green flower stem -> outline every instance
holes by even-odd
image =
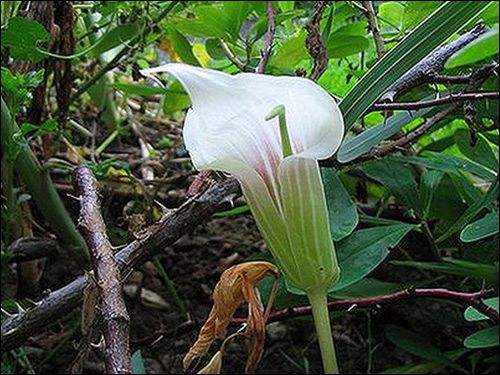
[[[290,138],[288,132],[286,120],[285,109],[284,105],[278,105],[270,111],[270,112],[266,117],[266,122],[278,116],[280,131],[280,135],[282,142],[283,153],[283,157],[285,158],[292,155],[293,153]]]
[[[324,372],[326,374],[339,374],[333,338],[331,330],[330,318],[327,303],[327,292],[319,290],[315,290],[307,293],[308,298],[312,309],[314,322],[318,338],[321,354]]]

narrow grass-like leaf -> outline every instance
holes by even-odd
[[[340,107],[344,116],[346,128],[350,128],[355,122],[390,86],[410,69],[451,36],[462,28],[474,17],[491,3],[487,1],[476,1],[472,2],[454,1],[446,1],[390,51],[371,68],[340,103]]]

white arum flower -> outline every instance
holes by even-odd
[[[330,158],[339,148],[344,133],[343,118],[335,101],[325,90],[310,80],[298,77],[270,76],[248,73],[230,75],[222,72],[176,63],[172,63],[143,71],[144,75],[166,72],[178,79],[190,97],[192,106],[187,113],[184,126],[184,140],[195,167],[199,170],[210,169],[222,171],[234,175],[239,181],[246,199],[269,248],[290,285],[305,291],[318,290],[325,291],[338,278],[339,272],[330,231],[326,201],[317,160]]]

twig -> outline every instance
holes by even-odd
[[[477,92],[475,93],[467,93],[453,94],[440,98],[416,102],[400,102],[376,103],[371,108],[372,111],[397,110],[415,110],[447,104],[474,100],[491,99],[498,99],[500,95],[499,92]]]
[[[115,257],[118,263],[124,279],[133,269],[178,240],[182,236],[210,217],[224,200],[239,193],[239,184],[235,179],[231,178],[212,187],[201,194],[191,199],[175,210],[171,211],[158,222],[149,228],[144,236],[134,241],[117,253]],[[2,351],[8,351],[14,349],[35,333],[64,316],[80,304],[83,291],[88,283],[88,276],[81,276],[60,289],[52,292],[46,297],[37,303],[35,307],[26,312],[21,312],[14,316],[4,320],[1,327],[1,333]]]
[[[80,166],[75,169],[74,180],[75,188],[78,192],[81,205],[79,223],[91,252],[94,271],[100,297],[100,311],[103,321],[103,328],[106,347],[105,354],[105,362],[106,372],[110,374],[126,374],[131,373],[131,358],[129,344],[129,323],[130,319],[125,305],[121,282],[121,276],[113,252],[112,246],[106,233],[106,227],[100,212],[100,204],[96,179],[88,167]]]
[[[55,240],[50,238],[24,237],[23,238],[19,238],[10,244],[8,248],[7,254],[10,254],[7,259],[8,263],[24,262],[47,257],[53,257],[57,255],[60,250],[58,242]]]
[[[345,300],[329,302],[328,306],[330,310],[343,310],[347,309],[380,306],[407,299],[428,297],[429,298],[445,299],[471,305],[479,311],[497,323],[499,319],[497,311],[484,304],[481,300],[493,294],[493,289],[469,293],[453,291],[440,288],[431,288],[427,289],[421,288],[410,288],[401,291],[379,297]],[[286,319],[293,317],[311,315],[312,313],[311,306],[302,306],[276,311],[269,315],[268,323]],[[236,325],[241,324],[246,321],[246,318],[235,318],[231,320],[231,324]]]
[[[385,53],[385,48],[384,41],[380,33],[377,17],[372,1],[363,1],[364,8],[367,9],[365,13],[368,20],[369,24],[375,43],[377,54],[379,59],[383,57]]]
[[[455,104],[429,118],[427,118],[423,125],[420,126],[414,130],[406,134],[386,145],[376,147],[366,154],[362,159],[365,160],[382,157],[408,144],[427,132],[431,128],[451,114],[456,111],[460,107],[456,104]]]
[[[267,16],[268,24],[267,34],[264,47],[261,58],[256,68],[255,72],[260,74],[264,73],[267,64],[271,54],[275,33],[276,26],[275,23],[275,17],[273,7],[273,1],[266,1]]]
[[[487,30],[483,24],[478,24],[471,30],[464,34],[454,41],[450,43],[438,48],[427,57],[411,69],[402,77],[381,97],[381,101],[393,101],[405,93],[422,84],[432,82],[432,79],[439,73],[447,59],[456,52],[470,43],[486,32]]]
[[[306,46],[309,53],[313,59],[313,66],[312,71],[309,77],[312,81],[317,81],[326,70],[328,66],[328,53],[320,32],[320,22],[327,5],[327,1],[317,1],[315,4],[315,11],[310,21],[306,26],[306,29],[308,34],[306,40]]]

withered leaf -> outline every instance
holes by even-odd
[[[247,364],[247,370],[255,369],[262,355],[265,329],[264,313],[259,295],[255,288],[258,282],[267,275],[277,276],[278,270],[274,265],[267,262],[260,261],[256,262],[249,262],[233,266],[224,272],[216,286],[213,294],[214,304],[207,320],[201,330],[197,340],[186,355],[183,361],[184,369],[188,368],[193,360],[206,354],[214,340],[222,336],[237,308],[245,301],[249,304],[249,316],[247,330],[245,335],[249,344],[250,355]]]

